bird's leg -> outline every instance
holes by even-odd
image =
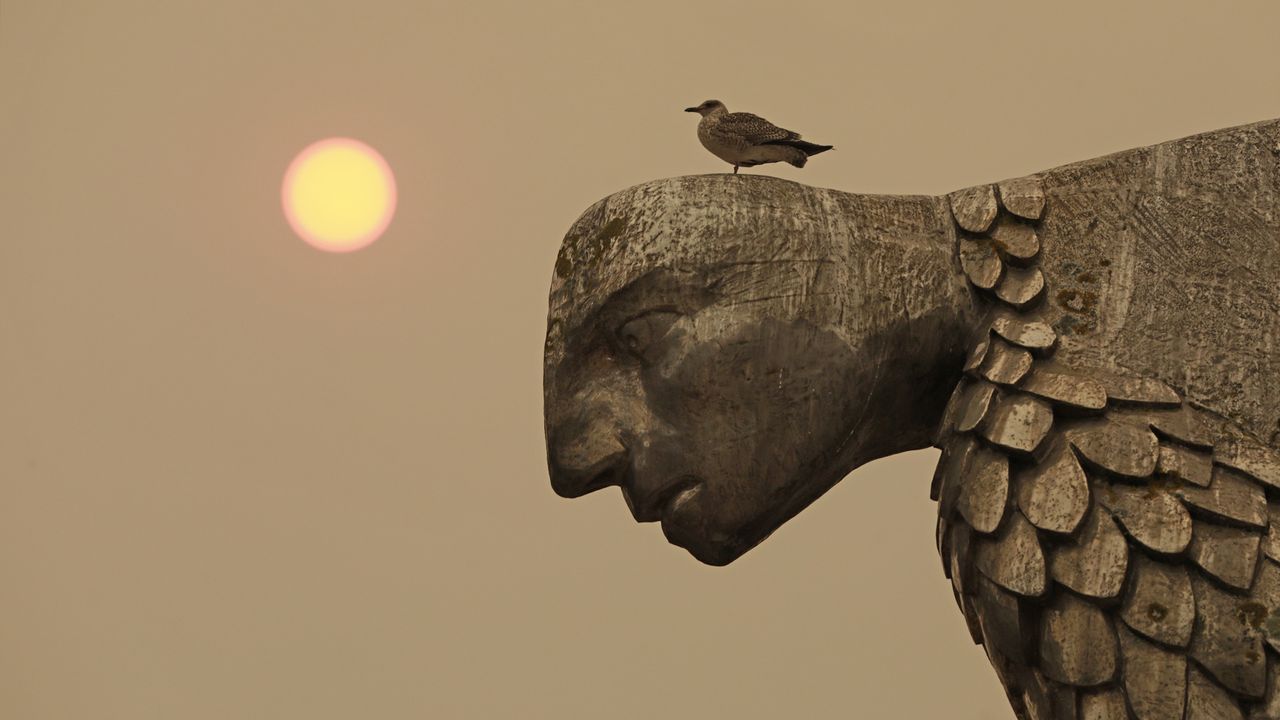
[[[735,163],[733,167],[734,167],[733,174],[737,174],[738,173],[739,165]]]

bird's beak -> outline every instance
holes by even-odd
[[[698,108],[696,107],[689,107],[691,108],[687,108],[683,111],[688,112],[698,112]]]

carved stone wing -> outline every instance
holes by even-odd
[[[952,210],[960,227],[959,262],[974,288],[992,301],[985,334],[976,341],[938,433],[942,453],[931,494],[939,503],[937,547],[974,641],[983,644],[1019,718],[1179,720],[1280,718],[1280,454],[1221,418],[1192,406],[1162,381],[1055,363],[1055,330],[1028,312],[1045,285],[1034,261],[1039,250],[1035,229],[1045,201],[1034,178],[968,190],[952,195]]]

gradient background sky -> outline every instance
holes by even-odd
[[[800,170],[778,164],[752,170],[853,192],[934,194],[1204,131],[1280,116],[1280,2],[1045,3],[557,2],[0,0],[0,573],[0,717],[38,719],[658,718],[1012,717],[981,649],[971,644],[934,552],[934,507],[926,495],[936,452],[922,451],[866,466],[731,567],[707,568],[664,541],[657,525],[635,526],[616,489],[573,502],[558,499],[547,484],[541,412],[541,351],[551,268],[563,231],[598,197],[650,179],[728,169],[699,146],[688,107],[712,96],[837,147]],[[285,166],[306,143],[332,135],[356,136],[381,150],[399,177],[399,213],[381,241],[350,256],[319,253],[289,232],[278,203]]]

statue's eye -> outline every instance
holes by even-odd
[[[678,312],[666,310],[653,310],[634,317],[623,323],[617,330],[618,341],[625,350],[644,360],[648,360],[646,353],[651,345],[666,335],[670,328],[682,315]]]

